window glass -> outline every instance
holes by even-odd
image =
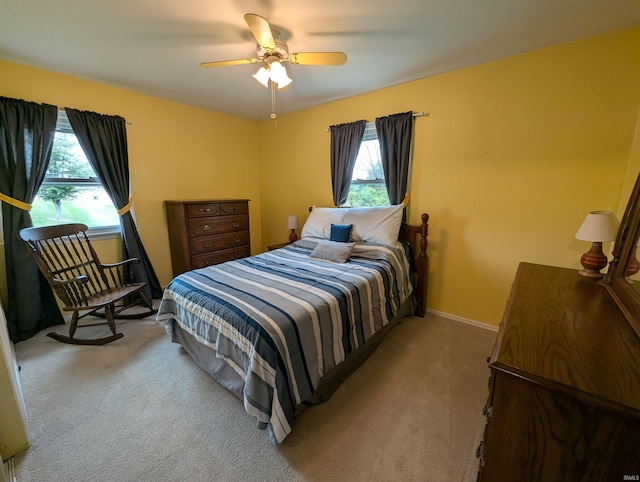
[[[386,206],[390,205],[385,183],[381,160],[380,148],[374,122],[366,124],[365,132],[355,164],[348,196],[345,205],[350,206]]]
[[[45,178],[32,205],[31,215],[34,226],[41,226],[76,222],[86,224],[90,229],[103,228],[119,229],[119,217],[113,204],[94,172],[68,122],[65,111],[59,111],[51,158]]]

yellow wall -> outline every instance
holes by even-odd
[[[494,325],[499,323],[518,262],[525,261],[578,268],[580,255],[589,247],[573,237],[587,212],[598,208],[618,210],[630,180],[637,169],[631,154],[640,102],[640,26],[387,88],[288,115],[257,123],[71,77],[0,61],[0,95],[124,116],[135,123],[128,130],[135,212],[141,234],[162,285],[171,277],[168,242],[162,200],[172,198],[250,197],[253,253],[287,239],[286,215],[297,213],[304,222],[310,204],[331,205],[328,125],[412,110],[431,114],[415,120],[414,155],[411,177],[410,222],[417,222],[422,211],[431,214],[429,254],[431,258],[428,308]]]
[[[411,110],[429,112],[429,117],[416,118],[409,219],[417,223],[421,211],[430,213],[430,259],[428,308],[495,325],[499,323],[518,262],[524,261],[578,268],[580,255],[590,246],[573,238],[587,211],[598,209],[618,209],[640,106],[640,26],[416,81],[279,117],[276,129],[269,120],[260,123],[261,186],[263,213],[263,245],[284,240],[286,233],[284,225],[288,213],[298,214],[304,221],[309,204],[331,205],[328,125]]]
[[[117,114],[132,122],[127,128],[131,182],[134,199],[134,212],[142,240],[162,286],[170,281],[172,273],[163,201],[169,199],[247,198],[251,200],[250,207],[252,249],[255,253],[260,249],[261,239],[260,201],[258,167],[257,122],[205,110],[110,86],[12,63],[0,61],[0,95],[60,106],[65,106],[107,114]],[[102,262],[111,262],[120,259],[119,239],[96,242]],[[3,298],[6,302],[4,263],[2,258],[0,277]]]

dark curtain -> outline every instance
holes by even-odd
[[[45,176],[51,155],[57,117],[57,106],[43,105],[0,96],[0,193],[2,200],[3,231],[8,290],[8,301],[6,317],[11,340],[15,343],[29,338],[42,329],[65,323],[52,290],[38,268],[25,243],[19,239],[18,234],[21,229],[33,226],[29,209]]]
[[[389,199],[392,205],[401,204],[404,200],[407,190],[413,126],[413,113],[409,111],[384,117],[376,118],[375,122],[377,134],[381,150],[381,158]]]
[[[138,282],[146,282],[145,294],[150,298],[161,298],[162,292],[159,282],[139,236],[133,217],[130,211],[129,184],[128,151],[125,120],[119,116],[111,116],[65,108],[68,118],[74,132],[88,159],[109,196],[119,212],[122,235],[124,258],[138,258],[141,262],[133,265],[134,279]]]
[[[361,144],[365,129],[366,123],[365,119],[353,122],[344,124],[330,126],[331,140],[331,148],[330,155],[333,193],[333,201],[336,206],[340,206],[346,202],[357,155]]]

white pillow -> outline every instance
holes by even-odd
[[[349,208],[344,217],[342,224],[353,224],[351,239],[355,241],[360,241],[376,243],[387,245],[394,245],[398,239],[399,232],[402,220],[404,205],[400,204],[386,207],[357,207]]]
[[[311,257],[327,260],[339,263],[344,263],[348,261],[355,244],[356,243],[348,243],[332,241],[322,239],[317,245],[310,254]]]
[[[340,225],[346,224],[342,222],[347,210],[343,208],[329,208],[313,206],[311,211],[301,231],[301,238],[309,237],[318,238],[329,239],[331,232],[331,223]]]

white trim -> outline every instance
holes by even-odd
[[[474,320],[443,312],[428,308],[427,307],[426,311],[433,314],[471,325],[481,328],[496,332],[498,331],[498,327]]]
[[[119,223],[118,225],[102,227],[89,227],[86,233],[90,240],[94,240],[107,239],[121,237],[121,227]]]
[[[3,463],[2,471],[0,471],[0,481],[7,482],[16,482],[17,480],[15,474],[14,457],[12,456]]]

